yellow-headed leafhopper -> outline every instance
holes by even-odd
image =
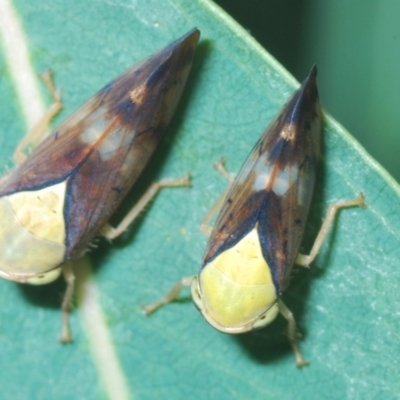
[[[222,332],[236,334],[262,328],[269,324],[281,313],[288,321],[288,337],[295,352],[297,367],[307,365],[297,346],[295,321],[292,314],[280,298],[289,284],[293,264],[308,266],[318,253],[338,208],[354,206],[365,206],[363,194],[354,200],[336,203],[329,208],[328,214],[309,256],[298,254],[306,223],[315,183],[320,147],[320,139],[322,123],[322,113],[316,83],[316,67],[312,67],[310,74],[259,139],[231,187],[212,231],[198,276],[185,278],[161,301],[145,307],[147,313],[175,298],[182,286],[190,285],[194,303],[211,325]]]
[[[163,186],[188,184],[188,178],[175,182],[163,181],[152,186],[139,203],[140,207],[134,207],[117,228],[112,228],[107,222],[137,179],[154,151],[168,125],[183,91],[193,60],[200,33],[196,28],[160,51],[136,65],[103,88],[50,135],[46,137],[27,158],[20,154],[20,145],[14,159],[24,159],[20,165],[0,181],[0,241],[2,249],[0,259],[0,277],[21,283],[42,284],[54,281],[63,271],[68,284],[66,295],[63,302],[63,330],[61,341],[70,341],[67,315],[73,292],[74,277],[68,261],[83,257],[95,235],[102,235],[109,239],[117,237],[135,217],[147,201]],[[23,146],[37,135],[37,128],[24,142]],[[53,89],[55,97],[59,104],[59,94]],[[51,116],[51,111],[45,118],[46,122]]]

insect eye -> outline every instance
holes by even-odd
[[[265,327],[274,321],[277,316],[279,312],[278,302],[275,302],[271,307],[257,318],[254,322],[252,328],[254,330],[260,329]]]
[[[198,278],[199,277],[195,276],[192,281],[191,286],[191,293],[193,301],[197,309],[201,310],[203,309],[203,303],[199,285],[198,282]]]

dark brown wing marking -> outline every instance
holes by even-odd
[[[308,77],[264,133],[253,149],[233,184],[216,222],[207,247],[203,263],[203,267],[220,253],[234,245],[257,225],[258,231],[264,256],[271,269],[275,285],[279,294],[287,287],[290,273],[301,242],[313,191],[319,154],[321,123],[321,112],[316,82],[316,67],[313,67]]]

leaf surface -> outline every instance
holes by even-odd
[[[56,341],[60,328],[59,306],[64,288],[62,281],[43,287],[25,287],[4,281],[0,281],[0,327],[1,367],[0,382],[3,398],[33,399],[46,398],[128,398],[147,399],[224,398],[228,399],[303,398],[397,398],[399,391],[399,361],[400,203],[400,188],[339,124],[328,117],[325,124],[323,153],[316,191],[304,244],[304,252],[310,248],[329,203],[354,197],[361,191],[365,192],[368,208],[343,210],[320,255],[309,270],[298,269],[284,299],[295,315],[302,338],[300,348],[312,365],[300,371],[295,368],[294,359],[284,333],[286,323],[280,318],[265,330],[236,337],[221,334],[209,326],[190,303],[188,290],[182,293],[182,300],[160,310],[147,319],[142,315],[140,305],[158,300],[179,278],[197,273],[206,241],[198,229],[203,216],[226,187],[226,181],[212,169],[212,163],[224,155],[231,173],[237,172],[263,130],[298,85],[291,76],[228,16],[208,0],[105,0],[34,2],[15,0],[14,6],[24,32],[33,71],[39,73],[50,67],[54,70],[56,83],[63,95],[64,108],[53,126],[60,122],[95,92],[126,69],[196,26],[202,34],[189,84],[168,133],[141,180],[124,204],[119,217],[127,210],[153,180],[192,173],[192,189],[165,189],[126,234],[112,245],[100,240],[90,257],[94,272],[89,281],[94,287],[107,335],[102,343],[95,319],[91,328],[85,306],[79,303],[70,317],[75,343],[63,346]],[[0,55],[0,80],[1,114],[0,151],[5,169],[12,166],[11,152],[27,127],[11,69],[21,68],[7,64],[9,54],[4,50]],[[103,343],[108,343],[117,363],[102,357]],[[50,98],[43,88],[42,99],[32,99],[50,104]]]

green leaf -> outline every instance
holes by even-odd
[[[99,240],[99,248],[90,255],[94,271],[83,288],[93,291],[75,309],[70,318],[75,343],[62,346],[57,341],[61,325],[59,307],[65,285],[60,282],[42,287],[28,287],[0,281],[0,332],[1,364],[0,385],[3,398],[36,399],[49,398],[135,398],[140,399],[231,398],[397,398],[399,391],[399,328],[400,188],[334,120],[326,118],[323,154],[304,250],[309,250],[329,203],[354,197],[363,190],[369,208],[343,210],[320,255],[309,270],[297,270],[284,299],[295,315],[302,337],[300,348],[312,365],[299,371],[295,368],[293,355],[284,333],[286,323],[280,318],[267,329],[238,337],[221,334],[209,326],[190,303],[188,290],[182,293],[182,300],[160,310],[147,319],[142,315],[140,305],[157,300],[182,277],[197,273],[206,241],[198,229],[202,217],[226,187],[226,181],[212,169],[213,162],[225,155],[229,170],[236,173],[260,134],[297,86],[293,78],[240,27],[209,0],[109,0],[33,2],[15,0],[14,5],[22,26],[30,56],[29,65],[36,74],[52,67],[64,101],[64,109],[55,123],[61,122],[86,99],[124,70],[196,26],[201,30],[202,36],[190,81],[168,134],[143,177],[123,207],[125,211],[153,180],[192,173],[193,189],[164,189],[129,231],[112,245]],[[29,98],[23,115],[17,78],[25,71],[23,61],[10,65],[10,51],[4,44],[0,59],[1,135],[0,150],[4,166],[12,167],[11,153],[26,129],[26,116],[40,99]],[[85,261],[77,266],[78,279],[90,271]],[[49,105],[51,99],[43,88],[43,97]],[[3,23],[1,41],[7,27]],[[19,43],[11,53],[18,54]]]

